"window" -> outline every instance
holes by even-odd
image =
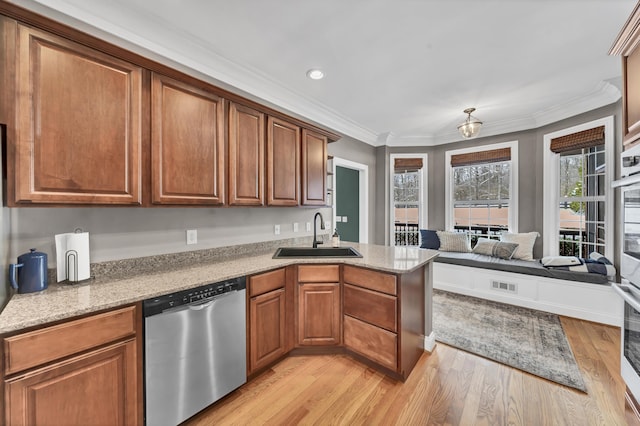
[[[561,153],[559,160],[560,171],[559,180],[559,255],[587,257],[589,253],[596,251],[605,256],[605,157],[604,143],[594,147],[582,149],[574,153]]]
[[[419,228],[426,228],[426,155],[420,154],[391,154],[392,180],[391,179],[392,190],[391,245],[400,246],[418,246],[420,242]]]
[[[545,146],[545,164],[544,255],[561,255],[587,257],[593,252],[597,252],[613,260],[612,236],[613,191],[609,190],[612,177],[611,168],[606,166],[613,164],[613,117],[608,117],[544,136]]]
[[[462,150],[448,151],[446,155],[448,172],[447,177],[448,204],[447,209],[447,229],[470,232],[473,245],[479,237],[498,238],[501,231],[516,230],[515,224],[517,197],[513,188],[517,188],[517,172],[515,167],[517,155],[517,142],[492,145],[481,151],[477,148]]]

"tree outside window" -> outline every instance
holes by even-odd
[[[453,167],[453,189],[454,229],[468,231],[472,237],[472,245],[476,242],[478,237],[499,238],[499,233],[508,229],[510,194],[510,161],[501,161]]]
[[[606,191],[605,178],[605,159],[604,144],[563,153],[559,156],[559,193],[560,197],[559,214],[559,254],[582,257],[588,257],[589,253],[594,252],[605,253],[605,195]]]

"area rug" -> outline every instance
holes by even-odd
[[[433,328],[436,340],[446,344],[487,358],[564,385],[586,392],[584,382],[564,332],[558,316],[553,314],[434,289],[433,294]]]

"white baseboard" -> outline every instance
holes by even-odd
[[[433,331],[427,336],[425,336],[424,343],[424,349],[429,352],[432,352],[436,344],[435,335]]]
[[[622,300],[609,285],[603,285],[541,277],[515,273],[434,262],[433,277],[433,288],[438,289],[548,312],[556,314],[621,327],[623,319],[623,307]],[[496,281],[514,286],[515,291],[495,290],[492,285]]]

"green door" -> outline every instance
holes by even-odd
[[[347,168],[336,166],[336,228],[340,236],[342,241],[359,242],[359,171]]]

